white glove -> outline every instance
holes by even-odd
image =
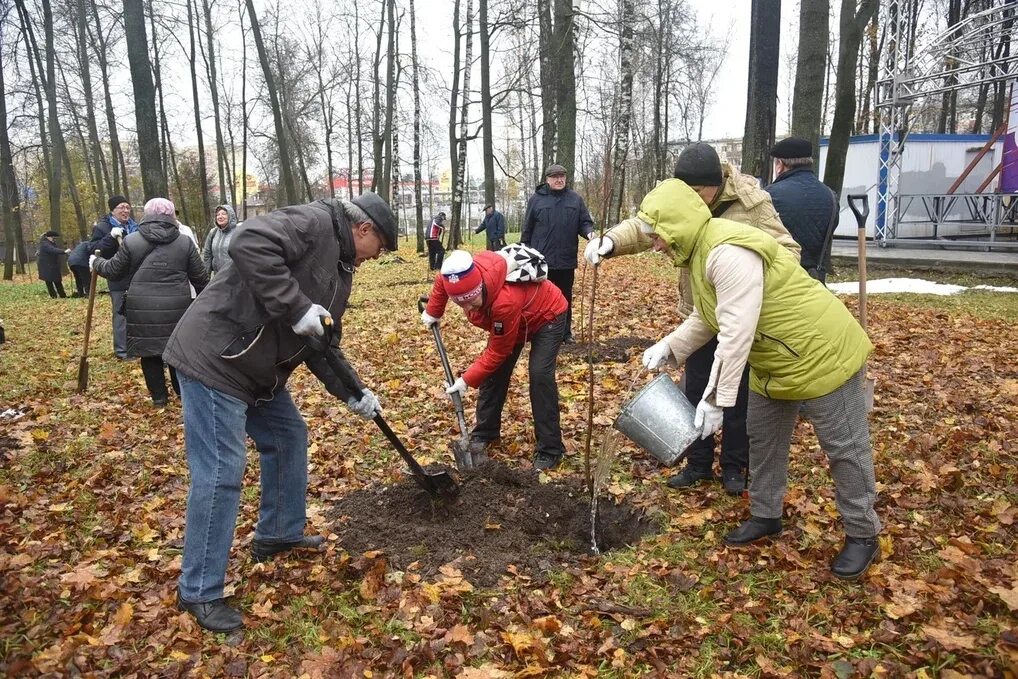
[[[648,370],[656,370],[665,362],[673,356],[668,341],[663,339],[646,350],[643,355],[642,360],[644,367]]]
[[[312,304],[310,307],[292,328],[297,335],[306,336],[316,336],[321,337],[324,333],[324,328],[322,324],[321,317],[325,316],[331,319],[331,314],[323,307],[317,304]]]
[[[113,227],[111,230],[111,236],[117,239],[122,238],[125,234],[125,229],[122,227]]]
[[[422,311],[421,319],[426,328],[430,329],[435,324],[439,323],[440,319],[429,315],[426,311]]]
[[[586,246],[584,252],[584,258],[592,265],[598,265],[602,259],[607,257],[614,249],[615,244],[609,237],[595,237],[590,240]]]
[[[446,388],[446,392],[450,397],[457,393],[459,394],[461,398],[465,395],[468,386],[465,382],[462,377],[456,379],[454,384]]]
[[[352,397],[346,402],[351,411],[363,418],[369,420],[374,418],[376,414],[380,414],[381,410],[380,403],[376,397],[369,389],[364,388],[360,399],[358,400]]]
[[[723,421],[723,408],[719,406],[709,403],[706,399],[702,399],[697,406],[694,421],[694,426],[700,428],[700,438],[705,439],[713,435],[721,429]]]
[[[95,270],[94,265],[95,262],[98,257],[97,255],[93,254],[89,256],[88,265],[90,271],[94,271]]]

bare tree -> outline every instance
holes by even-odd
[[[91,75],[91,63],[88,52],[86,0],[77,0],[76,26],[78,71],[82,85],[85,110],[85,119],[88,130],[89,146],[89,155],[94,163],[93,172],[95,192],[95,209],[97,215],[102,214],[105,206],[106,186],[110,186],[110,180],[98,132]]]
[[[205,59],[213,110],[213,117],[216,137],[217,159],[217,169],[219,181],[219,200],[221,204],[227,203],[226,186],[228,173],[225,166],[226,158],[226,152],[221,122],[219,99],[219,87],[216,68],[215,45],[212,18],[212,12],[209,0],[202,0],[207,48]]]
[[[621,81],[619,95],[618,118],[614,148],[613,170],[614,190],[607,218],[609,223],[617,222],[624,203],[626,164],[629,148],[630,127],[632,116],[633,83],[635,66],[634,55],[634,25],[636,21],[635,0],[622,0],[619,25],[620,45],[620,67]]]
[[[252,0],[245,0],[250,22],[270,101],[274,120],[278,153],[281,191],[277,191],[277,206],[281,207],[295,203],[298,199],[294,181],[289,149],[279,99],[270,65]]]
[[[856,101],[854,76],[863,29],[872,18],[877,8],[877,0],[842,0],[839,36],[839,51],[834,119],[832,126],[824,174],[824,183],[837,194],[841,193],[849,141],[852,125],[855,115]]]
[[[197,52],[195,20],[192,0],[185,0],[187,7],[187,16],[189,36],[189,50],[188,55],[192,88],[193,108],[198,150],[198,170],[200,183],[202,206],[202,231],[211,226],[212,215],[209,200],[209,189],[204,142],[198,85],[197,64]]]
[[[554,71],[552,75],[556,82],[554,94],[556,101],[556,144],[554,160],[568,169],[570,173],[575,173],[576,119],[577,113],[576,94],[574,20],[573,0],[554,0],[554,30],[552,48]]]
[[[422,202],[421,140],[420,91],[420,77],[417,46],[416,19],[415,4],[414,0],[409,0],[411,27],[412,82],[414,101],[413,138],[413,156],[414,190],[416,214],[416,249],[417,253],[423,253],[425,248],[423,207]]]
[[[4,58],[5,52],[0,48],[0,106],[0,208],[2,216],[6,248],[4,259],[4,280],[12,280],[15,269],[15,258],[17,273],[24,274],[27,256],[24,241],[21,221],[20,198],[8,130],[7,101],[7,91],[4,79],[4,73],[7,68]],[[0,14],[0,22],[8,20],[9,8],[4,8]]]
[[[110,72],[108,55],[111,48],[111,42],[108,35],[104,33],[104,25],[98,12],[98,3],[89,2],[95,27],[95,36],[89,35],[90,41],[93,46],[100,69],[100,78],[103,88],[105,108],[112,155],[113,175],[111,186],[111,192],[117,192],[130,200],[130,194],[127,176],[126,163],[122,147],[120,143],[116,119],[116,108],[114,107],[110,87]]]
[[[43,24],[45,41],[46,75],[43,84],[46,91],[50,140],[52,145],[50,174],[48,184],[50,223],[50,229],[59,230],[61,221],[61,200],[62,166],[65,161],[65,147],[58,115],[56,94],[54,30],[51,5],[49,0],[41,0],[43,11]]]
[[[135,114],[143,189],[146,199],[157,196],[164,196],[168,194],[167,184],[159,149],[159,126],[157,120],[154,85],[148,52],[143,0],[124,0],[124,17],[127,46],[133,89]]]
[[[825,84],[824,75],[826,67],[829,37],[828,24],[831,0],[801,0],[799,22],[799,42],[790,131],[792,135],[811,140],[814,151],[814,159],[818,158],[821,123],[821,110]]]
[[[776,120],[780,25],[780,0],[752,0],[752,6],[749,68],[748,83],[747,112],[742,154],[742,170],[747,173],[762,178],[766,184],[770,177],[769,149],[773,146]]]

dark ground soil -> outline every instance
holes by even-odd
[[[393,569],[402,570],[416,561],[425,577],[434,574],[440,566],[454,561],[469,582],[481,586],[495,585],[511,565],[520,572],[541,581],[548,570],[567,564],[590,552],[590,502],[583,488],[556,483],[540,484],[536,471],[512,469],[498,462],[490,462],[478,469],[461,475],[458,501],[444,508],[433,507],[430,497],[409,478],[396,485],[359,490],[339,500],[330,513],[340,545],[353,556],[368,550],[382,550]],[[602,498],[599,507],[598,546],[602,552],[632,544],[657,528],[640,510]]]
[[[593,349],[593,359],[595,363],[618,362],[627,362],[632,356],[636,355],[653,344],[653,340],[638,337],[624,336],[595,342]],[[559,354],[586,359],[589,342],[578,342],[574,344],[562,344]]]

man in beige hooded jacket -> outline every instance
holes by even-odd
[[[772,237],[799,260],[800,248],[782,223],[769,196],[754,177],[740,173],[727,162],[722,163],[713,147],[704,143],[696,143],[685,148],[678,157],[673,176],[682,180],[697,192],[710,209],[712,217],[720,217],[755,227]],[[741,493],[745,487],[749,444],[746,429],[746,417],[748,397],[748,370],[743,373],[736,405],[725,409],[720,462],[723,483],[727,492],[734,495]],[[603,239],[593,238],[585,249],[584,255],[588,262],[597,265],[602,258],[639,253],[651,249],[651,238],[640,230],[639,219],[633,218],[622,222],[608,231]],[[692,486],[703,480],[714,480],[713,466],[715,449],[714,436],[704,440],[697,440],[688,451],[686,467],[668,481],[670,487],[679,488]],[[692,403],[698,402],[707,385],[717,345],[715,337],[692,354],[686,362],[685,393]],[[692,314],[694,307],[688,269],[679,269],[680,317],[684,320]]]

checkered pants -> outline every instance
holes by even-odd
[[[781,518],[787,485],[790,442],[800,409],[813,425],[822,448],[828,457],[835,488],[836,505],[844,523],[845,532],[849,537],[868,538],[877,535],[882,527],[873,507],[876,499],[875,479],[863,383],[864,369],[831,393],[819,398],[801,401],[771,399],[751,391],[749,395],[747,426],[750,443],[750,509],[753,516],[764,518]]]

